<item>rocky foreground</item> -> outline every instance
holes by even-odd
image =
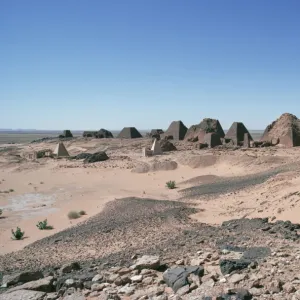
[[[270,223],[268,219],[241,219],[225,222],[220,226],[211,226],[192,221],[189,216],[196,210],[185,203],[177,201],[158,201],[149,199],[127,198],[109,203],[103,212],[81,224],[30,245],[21,251],[0,257],[0,267],[4,272],[0,300],[25,299],[70,299],[206,299],[300,299],[300,270],[299,225],[281,221]]]

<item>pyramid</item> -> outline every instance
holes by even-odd
[[[261,141],[266,141],[271,142],[274,140],[279,140],[279,143],[288,147],[300,146],[300,120],[296,116],[289,113],[286,113],[281,115],[278,119],[271,124],[267,126],[261,139]]]
[[[56,147],[53,153],[55,155],[58,157],[68,157],[69,155],[69,154],[64,145],[62,142],[59,142]]]
[[[161,129],[152,129],[150,133],[151,137],[153,135],[159,134],[163,134],[165,132]]]
[[[119,132],[118,138],[132,139],[135,138],[142,138],[142,136],[138,130],[134,127],[124,127],[120,133]]]
[[[220,123],[217,119],[205,118],[197,125],[192,125],[188,130],[186,134],[184,139],[188,141],[197,141],[201,143],[204,143],[204,136],[208,133],[216,133],[221,137],[219,138],[224,138],[225,134],[222,127]]]
[[[184,125],[182,121],[173,121],[170,125],[166,132],[165,132],[163,136],[167,137],[168,136],[172,136],[174,140],[183,140],[187,131],[187,127]]]
[[[63,132],[63,136],[67,138],[69,138],[73,137],[73,135],[71,131],[69,130],[64,130]]]
[[[97,132],[95,133],[95,137],[98,138],[113,138],[113,134],[109,131],[108,130],[101,128],[103,129],[101,129]]]
[[[226,139],[231,139],[235,145],[240,145],[238,144],[243,143],[245,134],[249,134],[248,138],[252,141],[253,139],[249,132],[242,122],[234,122],[228,131],[225,136]]]
[[[97,133],[97,131],[84,131],[83,133],[83,137],[95,137],[95,136]]]
[[[161,148],[160,144],[157,139],[155,139],[151,148],[151,150],[154,156],[155,155],[159,155],[163,153]]]

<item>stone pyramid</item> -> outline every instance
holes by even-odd
[[[161,148],[160,144],[157,139],[155,139],[151,148],[151,150],[154,156],[155,155],[159,155],[163,153]]]
[[[187,131],[187,127],[184,125],[182,121],[173,121],[170,125],[166,132],[165,132],[163,136],[172,136],[174,140],[183,140]]]
[[[142,138],[142,136],[138,130],[134,127],[124,127],[120,133],[119,132],[118,138],[130,139],[137,138]]]
[[[69,154],[64,145],[62,142],[59,142],[56,147],[53,153],[55,155],[58,157],[68,157],[69,155]]]
[[[73,135],[71,131],[69,130],[64,130],[63,132],[63,136],[67,138],[69,138],[73,137]]]
[[[234,122],[228,131],[225,136],[226,139],[231,139],[235,145],[238,145],[244,141],[244,137],[246,133],[249,134],[248,138],[252,141],[253,139],[249,132],[242,122]]]
[[[272,142],[274,140],[279,140],[279,143],[288,147],[300,146],[300,120],[296,116],[289,113],[286,113],[281,115],[278,119],[271,124],[267,126],[261,139],[261,141],[265,141]]]
[[[113,138],[113,134],[109,131],[105,129],[103,129],[103,128],[99,130],[95,135],[96,138]]]
[[[224,138],[225,134],[222,127],[220,123],[217,119],[205,118],[197,125],[192,125],[188,130],[185,136],[185,140],[190,141],[204,143],[204,136],[208,133],[214,133],[218,134],[220,138]]]

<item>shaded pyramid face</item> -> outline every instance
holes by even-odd
[[[124,127],[120,133],[119,132],[118,138],[132,139],[135,138],[142,138],[142,136],[138,130],[134,127]]]
[[[155,139],[151,148],[151,150],[153,153],[153,155],[159,155],[163,153],[161,148],[160,144],[157,139]]]
[[[225,136],[226,139],[230,139],[236,144],[242,143],[244,140],[245,134],[249,134],[248,138],[251,140],[253,140],[253,139],[249,132],[242,122],[234,122],[228,131]]]
[[[173,139],[176,140],[183,140],[185,136],[187,131],[187,127],[184,125],[182,121],[173,121],[170,125],[168,129],[167,130],[164,135],[167,136],[173,136]]]
[[[280,144],[285,145],[283,146],[289,147],[300,146],[300,120],[294,115],[288,113],[284,113],[286,114],[281,115],[278,119],[267,126],[261,139],[261,141],[270,141],[278,139]]]
[[[60,143],[58,143],[55,149],[53,154],[54,154],[58,157],[65,157],[69,156],[69,154],[64,145],[61,141]]]

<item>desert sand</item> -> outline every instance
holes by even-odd
[[[0,205],[2,209],[0,239],[0,267],[8,272],[18,269],[57,266],[72,260],[85,261],[96,259],[107,259],[107,263],[128,260],[128,253],[148,252],[159,244],[169,250],[169,256],[176,257],[183,255],[184,248],[177,251],[179,245],[187,245],[180,232],[188,230],[199,233],[209,241],[207,245],[211,245],[208,236],[221,238],[228,231],[221,229],[226,221],[237,219],[266,218],[273,223],[280,220],[297,223],[300,210],[300,153],[298,148],[286,148],[279,145],[265,148],[247,148],[239,147],[195,150],[193,143],[182,141],[173,142],[178,150],[151,157],[142,157],[142,147],[151,147],[152,141],[146,138],[128,140],[79,138],[63,141],[71,157],[83,152],[93,153],[104,150],[110,158],[105,161],[85,165],[82,160],[43,158],[34,161],[23,158],[24,154],[44,149],[54,149],[58,140],[30,144],[2,145],[0,154]],[[240,236],[250,235],[251,246],[259,246],[266,243],[263,237],[254,240],[255,232],[247,230]],[[25,239],[17,241],[11,239],[11,230],[18,226],[25,231]],[[36,223],[45,219],[53,226],[54,230],[38,230]],[[86,214],[75,220],[68,220],[67,213],[73,211],[85,210]],[[176,189],[170,190],[165,186],[168,180],[176,181]],[[188,249],[190,250],[202,243],[201,239]],[[169,247],[170,243],[177,243],[176,248]],[[176,241],[170,242],[169,238],[177,236]],[[96,238],[92,233],[95,229],[98,233]],[[280,239],[276,247],[284,243]],[[168,217],[159,217],[164,214]]]
[[[15,156],[34,150],[54,148],[57,142],[19,145],[1,155],[0,190],[5,191],[12,188],[13,192],[0,194],[0,206],[3,210],[0,235],[1,243],[0,254],[20,249],[37,240],[78,223],[100,212],[106,203],[118,198],[133,197],[173,200],[180,199],[182,190],[196,184],[209,183],[223,179],[259,173],[270,169],[300,161],[300,153],[298,148],[287,149],[278,147],[268,148],[229,150],[192,150],[192,144],[185,142],[176,142],[179,151],[166,152],[162,155],[153,157],[142,157],[142,146],[151,145],[151,140],[147,139],[128,140],[108,139],[88,139],[78,138],[65,143],[71,156],[85,151],[92,152],[105,149],[110,158],[107,161],[86,165],[81,161],[70,161],[66,159],[43,158],[36,161],[19,159]],[[244,217],[272,217],[297,222],[300,210],[299,203],[300,197],[297,193],[300,180],[299,171],[294,170],[287,173],[275,175],[263,183],[237,191],[215,196],[208,200],[201,200],[200,196],[186,201],[191,202],[196,208],[201,208],[201,212],[193,216],[196,220],[211,224],[218,224],[228,219]],[[26,239],[17,242],[11,239],[10,231],[18,226],[26,232]],[[76,220],[68,220],[67,213],[72,210],[84,210],[88,214]],[[46,218],[55,230],[41,231],[36,228],[36,223]],[[152,165],[161,162],[161,170],[147,172],[145,165]],[[165,171],[164,163],[173,161],[178,164],[177,169]],[[165,183],[170,180],[176,181],[177,189],[167,190]]]

